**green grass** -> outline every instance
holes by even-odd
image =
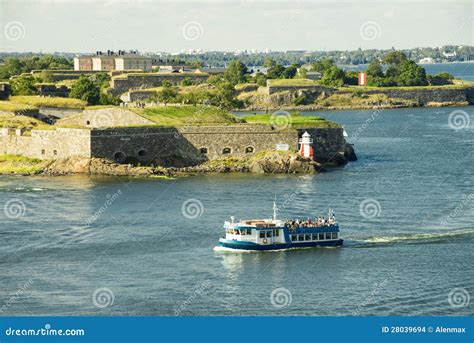
[[[418,102],[414,100],[393,98],[389,98],[386,94],[382,93],[368,94],[364,94],[362,90],[360,95],[355,94],[354,92],[337,92],[322,100],[317,101],[317,104],[325,107],[346,108],[369,108],[375,106],[407,106],[409,107],[418,105]]]
[[[0,156],[0,174],[15,174],[13,173],[23,174],[36,173],[41,171],[47,166],[48,162],[37,159],[16,155],[4,154]]]
[[[0,114],[0,127],[4,127],[18,129],[24,129],[28,131],[32,129],[54,129],[54,127],[34,118],[29,117],[25,116],[16,116],[12,114]]]
[[[242,84],[238,84],[235,86],[235,90],[239,92],[248,92],[257,90],[259,87],[259,85],[255,83],[246,83]]]
[[[26,157],[21,155],[7,154],[1,154],[0,157],[0,161],[1,163],[6,162],[14,162],[33,163],[38,163],[42,161],[39,159]]]
[[[31,105],[18,103],[7,101],[0,101],[0,111],[14,113],[14,114],[31,113],[38,112],[38,111],[37,107]]]
[[[91,105],[93,106],[88,106],[84,108],[87,110],[94,110],[108,108],[121,108],[120,106],[108,105]],[[69,116],[68,118],[70,118]]]
[[[270,83],[268,83],[270,87],[273,86],[315,86],[319,85],[319,83],[313,80],[307,79],[272,79],[267,81]]]
[[[303,116],[295,113],[287,115],[283,114],[279,115],[266,114],[246,115],[242,117],[246,122],[251,123],[267,124],[277,126],[275,127],[296,128],[340,128],[339,124],[329,121],[321,117],[317,116]]]
[[[364,86],[366,87],[358,86],[345,86],[338,89],[338,92],[351,92],[357,89],[363,92],[367,90],[369,91],[376,90],[380,91],[389,90],[425,90],[448,89],[457,89],[474,88],[474,82],[465,81],[463,82],[456,82],[455,84],[449,85],[427,86],[405,86],[383,87],[378,87]]]
[[[40,107],[66,108],[77,109],[83,109],[88,104],[84,101],[79,99],[56,97],[51,97],[29,96],[11,96],[9,100],[11,103],[31,105],[31,106]]]
[[[232,114],[216,107],[208,106],[177,106],[167,105],[169,106],[164,106],[141,109],[129,109],[136,113],[154,122],[159,125],[166,126],[204,125],[229,124],[241,122],[240,120]]]

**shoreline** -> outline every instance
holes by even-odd
[[[263,154],[247,158],[233,158],[209,160],[201,164],[181,167],[145,166],[135,166],[131,164],[120,164],[101,158],[88,158],[74,157],[63,159],[44,161],[31,160],[30,162],[23,161],[18,163],[8,162],[0,163],[0,176],[54,176],[77,175],[95,175],[122,176],[142,178],[149,178],[170,179],[178,177],[206,174],[224,174],[228,173],[251,174],[314,174],[326,171],[331,168],[343,166],[351,161],[356,161],[357,157],[352,147],[348,144],[330,160],[318,162],[310,158],[304,158],[296,152],[290,152],[268,151]]]
[[[231,111],[234,113],[247,113],[252,114],[252,112],[267,113],[280,110],[289,111],[311,112],[316,111],[336,111],[359,110],[376,110],[395,109],[418,108],[430,108],[453,107],[461,107],[474,106],[466,102],[446,102],[442,103],[438,103],[424,106],[419,105],[415,106],[403,105],[391,105],[383,106],[385,105],[365,106],[297,106],[290,106],[272,107],[264,108],[260,107],[240,109],[235,109]]]

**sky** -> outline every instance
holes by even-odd
[[[0,0],[0,26],[2,30],[0,38],[0,52],[22,51],[47,52],[94,52],[98,50],[136,49],[145,52],[178,52],[190,49],[202,49],[206,51],[232,51],[250,49],[281,51],[292,50],[340,50],[430,47],[446,45],[474,45],[474,0],[436,0],[432,1],[416,0],[246,0],[5,0]]]

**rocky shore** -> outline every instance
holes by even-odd
[[[237,158],[233,157],[208,161],[198,165],[179,168],[173,167],[167,168],[159,166],[136,166],[129,164],[118,164],[105,159],[95,158],[74,158],[60,159],[48,162],[44,161],[38,162],[35,169],[35,162],[31,162],[31,170],[20,172],[9,172],[5,168],[2,174],[27,175],[51,175],[55,176],[77,174],[144,177],[166,178],[203,173],[229,173],[233,172],[246,173],[315,173],[324,171],[328,168],[345,165],[350,161],[355,161],[357,158],[351,145],[348,144],[329,160],[319,161],[305,158],[294,152],[269,151],[260,153],[254,156],[246,158]]]

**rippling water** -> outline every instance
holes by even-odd
[[[472,267],[474,235],[473,186],[473,137],[474,117],[472,108],[444,108],[440,109],[405,109],[401,110],[325,112],[318,115],[343,123],[358,154],[359,161],[320,175],[208,175],[169,180],[146,180],[122,178],[76,176],[62,177],[0,177],[0,240],[0,315],[419,315],[473,315],[473,310],[468,301],[474,290]],[[270,216],[273,196],[276,192],[283,217],[325,214],[328,208],[334,209],[345,239],[344,247],[337,249],[305,249],[280,252],[240,253],[217,252],[213,249],[222,233],[221,224],[233,214],[236,218]],[[471,121],[469,127],[455,131],[449,124],[449,114],[455,111]]]

